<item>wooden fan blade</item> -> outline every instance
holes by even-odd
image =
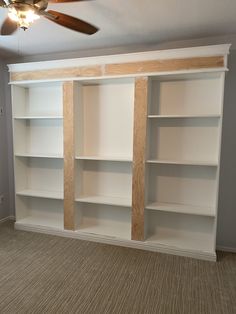
[[[73,30],[90,35],[91,35],[97,32],[99,30],[96,27],[84,21],[74,17],[55,11],[51,10],[44,12],[47,14],[43,14],[43,16],[52,21],[60,25]]]
[[[74,2],[89,1],[94,1],[92,0],[48,0],[48,2],[53,3],[59,3]]]
[[[16,22],[11,20],[8,16],[3,23],[1,27],[1,32],[0,30],[1,35],[10,35],[14,33],[17,29],[18,27]]]
[[[6,4],[3,0],[0,0],[0,7],[4,7]]]

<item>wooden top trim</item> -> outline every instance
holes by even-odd
[[[133,76],[142,74],[149,75],[156,75],[161,72],[176,71],[203,69],[223,68],[225,61],[224,56],[213,56],[211,57],[199,57],[180,59],[174,59],[158,60],[135,62],[101,65],[85,66],[55,69],[32,71],[12,72],[10,74],[10,81],[18,82],[23,81],[29,81],[62,79],[84,78],[99,77],[97,78],[128,75]]]
[[[35,71],[40,70],[45,70],[63,68],[68,68],[84,66],[88,66],[110,64],[137,62],[151,60],[183,59],[197,57],[222,56],[226,57],[229,53],[230,48],[231,44],[222,44],[218,45],[211,45],[194,47],[180,48],[157,50],[153,50],[134,52],[113,54],[107,55],[94,56],[86,57],[80,57],[69,59],[64,59],[32,62],[28,62],[12,64],[8,64],[9,72]]]
[[[57,69],[43,70],[33,71],[15,72],[11,72],[10,75],[10,81],[24,81],[37,80],[60,79],[67,78],[88,77],[99,77],[102,75],[102,71],[101,66],[97,65],[99,66],[89,66],[83,67],[65,68]]]
[[[180,59],[160,60],[139,62],[133,63],[117,64],[105,65],[105,75],[120,75],[147,73],[158,72],[175,71],[184,70],[199,69],[224,67],[224,57],[219,56],[217,57],[202,57],[196,58]]]

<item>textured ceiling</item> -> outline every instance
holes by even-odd
[[[13,36],[0,36],[0,54],[9,57],[16,55],[22,56],[43,54],[94,49],[132,45],[151,44],[159,44],[164,42],[182,40],[192,38],[208,37],[231,34],[236,34],[236,0],[96,0],[92,1],[76,3],[54,4],[49,5],[49,9],[57,10],[80,18],[97,26],[101,29],[97,34],[90,36],[83,35],[66,29],[43,18],[35,22],[33,26],[25,32],[19,29]],[[0,9],[0,21],[3,21],[7,13],[7,9]]]

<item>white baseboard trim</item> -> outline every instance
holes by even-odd
[[[123,239],[95,234],[78,231],[72,231],[41,226],[15,222],[15,229],[25,231],[35,232],[40,233],[53,235],[57,236],[73,238],[83,240],[100,243],[120,246],[156,252],[169,254],[193,258],[203,260],[215,262],[216,260],[216,252],[208,252],[198,251],[180,248],[176,247],[172,247],[156,243],[148,242],[149,241],[143,242]]]
[[[236,253],[236,248],[221,246],[217,246],[216,249],[220,251],[227,252]]]
[[[13,216],[10,216],[0,219],[0,224],[5,222],[8,221],[15,221],[15,217]]]

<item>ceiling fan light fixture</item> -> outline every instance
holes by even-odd
[[[18,28],[22,28],[24,30],[28,29],[31,24],[36,20],[40,18],[41,16],[59,25],[71,30],[84,34],[88,35],[92,35],[99,31],[97,27],[83,20],[57,11],[51,10],[47,10],[48,4],[49,2],[54,3],[63,3],[72,2],[89,1],[87,0],[0,0],[0,8],[7,8],[9,13],[7,18],[5,19],[0,27],[0,36],[5,36],[12,35]]]
[[[36,14],[35,13],[32,9],[20,10],[20,9],[18,10],[14,7],[10,8],[9,7],[9,11],[8,15],[10,19],[16,22],[19,26],[20,27],[25,30],[36,20],[40,18],[40,16]]]

